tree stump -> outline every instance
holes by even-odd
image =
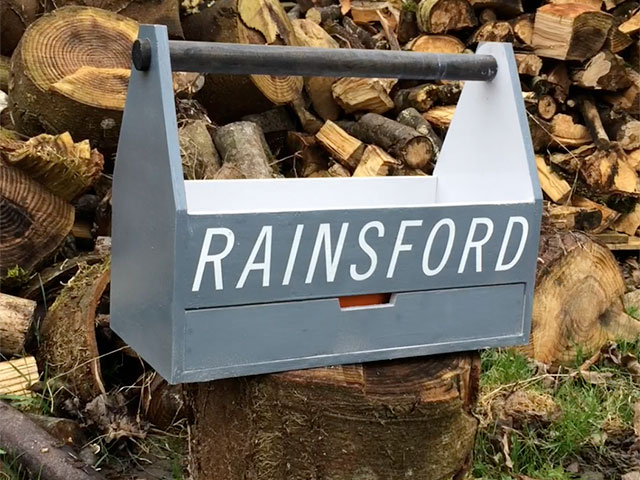
[[[29,136],[34,136],[43,133],[59,134],[68,131],[76,141],[90,139],[93,145],[108,151],[116,148],[128,83],[132,45],[138,34],[138,23],[130,19],[101,9],[74,6],[61,8],[41,17],[27,29],[12,58],[12,80],[9,92],[9,105],[17,130]]]
[[[194,384],[188,387],[189,408],[192,417],[191,454],[193,479],[328,480],[358,479],[363,480],[411,478],[437,480],[460,478],[469,467],[477,424],[470,412],[476,400],[480,367],[478,353],[463,353],[384,362],[322,368]]]

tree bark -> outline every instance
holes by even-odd
[[[28,28],[12,58],[12,87],[9,92],[9,104],[17,130],[29,136],[34,136],[44,132],[54,134],[69,132],[76,141],[91,139],[95,146],[113,153],[117,144],[129,77],[131,60],[131,47],[137,36],[138,24],[131,19],[103,10],[85,7],[65,7],[43,16]],[[78,48],[78,42],[89,42],[93,48]],[[101,54],[90,54],[97,50]]]
[[[412,477],[433,480],[460,478],[469,467],[477,424],[471,413],[478,392],[479,358],[476,352],[426,357],[407,360],[331,367],[189,385],[188,403],[191,413],[191,470],[196,480],[218,478],[233,480],[256,478],[263,480],[285,480],[319,478],[334,480],[350,478],[405,478],[410,471]]]
[[[212,6],[185,18],[183,25],[185,36],[188,40],[250,44],[285,45],[297,45],[298,41],[290,20],[278,0],[219,0]],[[300,96],[303,84],[302,77],[257,75],[245,76],[221,75],[207,75],[203,88],[197,93],[197,97],[207,110],[212,119],[219,123],[228,123],[249,114],[258,113],[271,108],[275,105],[285,105]]]

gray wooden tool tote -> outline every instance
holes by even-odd
[[[441,55],[400,52],[253,46],[169,41],[164,26],[141,26],[136,45],[114,176],[111,305],[111,324],[114,330],[171,383],[190,382],[303,368],[520,344],[528,341],[541,212],[541,197],[528,127],[511,44],[480,44],[475,55]],[[171,70],[232,74],[286,74],[467,80],[432,177],[335,178],[183,181]],[[341,308],[338,297],[391,292],[389,303]]]

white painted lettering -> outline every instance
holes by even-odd
[[[463,273],[465,269],[467,260],[471,249],[475,249],[476,257],[476,272],[482,272],[482,246],[488,242],[493,232],[494,226],[492,220],[488,218],[482,217],[480,218],[473,218],[470,227],[463,252],[458,270],[458,273]],[[481,240],[474,240],[476,229],[479,224],[484,224],[487,228],[485,235]]]
[[[205,268],[207,263],[212,263],[214,271],[214,288],[217,290],[223,290],[222,260],[231,252],[234,242],[234,234],[229,228],[207,228],[205,234],[200,256],[192,288],[193,293],[199,291]],[[213,235],[218,235],[226,237],[226,244],[220,253],[214,254],[209,253],[212,241]]]
[[[298,224],[295,232],[294,237],[287,264],[285,271],[284,277],[282,283],[283,286],[289,285],[291,277],[297,256],[304,225]]]
[[[451,218],[444,218],[437,222],[434,226],[429,235],[426,243],[422,261],[422,268],[425,275],[432,276],[439,274],[444,268],[450,256],[453,246],[455,238],[455,224]],[[429,266],[429,257],[433,243],[438,232],[442,226],[448,227],[449,233],[446,247],[442,259],[435,269],[431,269]]]
[[[520,259],[525,247],[529,228],[527,219],[521,216],[516,216],[514,217],[510,217],[506,230],[499,254],[495,269],[495,271],[507,271],[514,267]],[[518,248],[514,257],[510,262],[505,265],[504,263],[504,259],[509,241],[512,233],[514,223],[519,223],[522,227],[522,232]]]
[[[270,279],[271,258],[272,240],[272,226],[263,226],[263,227],[256,241],[239,279],[236,288],[243,288],[248,276],[251,271],[262,271],[263,275],[262,284],[263,287],[268,287]],[[264,243],[264,262],[259,262],[255,261],[263,246]]]
[[[330,224],[324,223],[319,225],[318,231],[310,263],[305,281],[306,285],[312,282],[321,248],[324,243],[326,275],[327,282],[333,282],[336,274],[338,265],[341,255],[349,224],[345,222],[342,224],[337,243],[335,253],[331,252],[331,245]]]
[[[361,274],[357,272],[357,268],[355,264],[350,264],[350,274],[352,279],[356,281],[363,281],[370,277],[374,272],[377,266],[377,254],[373,248],[366,242],[366,233],[369,229],[374,228],[377,230],[379,239],[384,235],[384,225],[378,221],[371,221],[364,225],[359,234],[358,242],[361,249],[366,253],[370,260],[370,265],[367,271]]]
[[[422,226],[423,220],[403,220],[400,224],[390,263],[388,269],[386,277],[388,278],[392,278],[394,274],[399,254],[402,251],[412,251],[412,244],[403,244],[404,235],[406,228]]]

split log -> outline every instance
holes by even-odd
[[[104,9],[132,19],[141,24],[159,24],[167,26],[168,32],[170,38],[179,39],[183,38],[183,34],[180,19],[180,2],[176,0],[130,0],[126,1],[118,0],[43,0],[46,13],[65,6],[80,6]]]
[[[568,182],[561,177],[556,173],[552,171],[550,167],[546,163],[544,157],[540,155],[535,156],[539,182],[543,191],[554,203],[563,203],[567,201],[572,193],[572,189]]]
[[[627,157],[626,159],[628,164],[637,171],[640,170],[640,148],[627,153]]]
[[[392,174],[396,168],[400,167],[401,163],[392,157],[380,148],[374,145],[369,145],[366,148],[358,165],[353,173],[353,177],[374,176],[386,176]]]
[[[306,13],[305,18],[310,21],[318,25],[321,25],[327,22],[336,21],[340,20],[342,16],[340,5],[330,5],[323,7],[313,7],[309,9]]]
[[[393,108],[394,104],[389,95],[390,90],[398,81],[394,79],[362,78],[355,78],[345,77],[335,82],[332,86],[333,97],[346,113],[361,112],[385,113]]]
[[[431,126],[416,109],[409,108],[400,112],[397,118],[397,121],[414,129],[420,134],[426,137],[430,141],[433,152],[434,161],[438,156],[442,147],[442,141],[438,135],[435,132]]]
[[[620,93],[614,94],[609,94],[605,96],[606,100],[615,107],[628,113],[634,115],[640,115],[640,73],[631,68],[626,68],[625,71],[627,77],[631,83],[629,87],[624,90]]]
[[[298,43],[293,27],[280,2],[275,0],[221,0],[197,14],[186,17],[183,23],[185,37],[189,40],[250,44],[285,45],[297,45]],[[258,113],[271,108],[275,105],[284,105],[299,97],[303,86],[302,77],[257,75],[245,76],[221,75],[207,75],[204,86],[196,95],[213,119],[220,124],[236,120],[247,114]]]
[[[592,233],[600,233],[602,232],[614,224],[620,217],[620,213],[601,204],[580,196],[573,195],[571,199],[571,205],[583,208],[596,209],[601,213],[602,218],[600,226],[592,230]]]
[[[596,11],[591,6],[574,3],[566,4],[548,4],[538,8],[535,19],[532,45],[535,49],[535,53],[540,56],[554,58],[562,60],[585,60],[596,54],[603,46],[613,22],[612,17],[604,12]]]
[[[610,140],[604,128],[599,114],[594,101],[593,97],[590,96],[580,97],[578,101],[584,120],[591,134],[593,140],[596,146],[601,149],[608,149],[610,146]]]
[[[50,480],[99,480],[103,477],[83,463],[77,460],[68,447],[60,447],[60,442],[31,420],[24,414],[0,401],[0,416],[3,420],[0,424],[0,447],[16,457],[18,462],[35,478],[40,478]]]
[[[303,134],[296,132],[288,132],[287,140],[286,144],[288,152],[294,160],[292,170],[294,177],[308,177],[313,174],[321,171],[325,171],[329,168],[327,155],[318,143],[314,135]]]
[[[431,108],[431,109],[423,114],[423,118],[433,125],[442,129],[447,129],[451,123],[456,107],[455,105],[448,105],[444,106],[440,106]]]
[[[351,171],[355,170],[362,157],[366,146],[359,140],[350,135],[335,123],[327,121],[316,135],[317,140],[325,147],[335,160]]]
[[[534,25],[534,14],[523,14],[511,20],[511,23],[514,34],[516,40],[523,45],[528,46],[532,45]]]
[[[616,136],[616,140],[624,150],[637,150],[640,146],[640,120],[631,120],[620,127]]]
[[[34,394],[29,388],[40,380],[36,360],[33,356],[29,356],[13,360],[0,362],[0,395],[10,395],[30,397]]]
[[[389,23],[389,27],[393,30],[396,29],[400,14],[397,8],[391,2],[383,1],[352,0],[350,12],[353,21],[359,24],[366,24],[374,22],[381,22],[385,21]]]
[[[328,175],[331,177],[344,178],[351,177],[350,171],[339,163],[334,163],[327,171]]]
[[[77,140],[91,139],[96,147],[112,151],[116,148],[128,83],[132,43],[137,38],[138,24],[130,19],[104,10],[84,7],[64,7],[41,17],[28,28],[12,58],[12,87],[9,92],[9,105],[17,130],[31,137],[43,133],[58,134],[67,131]],[[88,42],[92,48],[80,47],[78,42]]]
[[[550,126],[550,132],[554,143],[563,147],[577,147],[586,145],[592,142],[591,136],[587,128],[583,125],[574,122],[573,118],[571,116],[564,114],[558,114],[553,117]]]
[[[104,160],[102,155],[96,150],[91,148],[88,139],[75,144],[69,132],[54,136],[45,133],[32,138],[25,142],[3,142],[0,137],[0,156],[9,164],[19,168],[59,197],[67,201],[71,201],[75,199],[87,190],[96,182],[103,170]]]
[[[448,105],[457,103],[462,90],[462,86],[460,82],[452,82],[443,84],[428,84],[415,87],[408,89],[402,89],[398,90],[394,97],[394,102],[397,112],[409,108],[413,108],[424,113],[436,105]]]
[[[186,121],[180,126],[178,131],[182,163],[184,178],[190,180],[199,180],[214,179],[216,172],[221,168],[221,161],[207,127],[207,123],[203,120]]]
[[[599,229],[602,222],[602,214],[599,209],[592,207],[579,207],[564,205],[552,205],[544,213],[544,217],[546,222],[559,230],[591,232]]]
[[[618,30],[623,33],[629,35],[634,34],[640,31],[640,10],[630,18],[620,25],[619,24]]]
[[[189,385],[187,398],[192,420],[190,452],[191,470],[195,480],[222,478],[228,480],[302,478],[352,479],[359,478],[404,478],[409,471],[416,478],[439,480],[462,478],[470,466],[477,421],[470,413],[476,399],[480,369],[479,357],[475,352],[432,356],[406,360],[331,367]]]
[[[640,226],[640,204],[636,203],[633,210],[630,212],[621,216],[619,220],[615,224],[613,228],[617,231],[625,233],[631,236],[635,235],[637,231]]]
[[[26,29],[30,24],[36,20],[43,10],[42,2],[39,0],[3,0],[0,4],[0,55],[10,56],[18,44]]]
[[[64,384],[66,388],[84,402],[88,402],[100,394],[105,392],[99,360],[99,355],[95,332],[96,310],[110,282],[110,262],[107,258],[105,261],[89,266],[81,266],[77,274],[69,281],[47,313],[41,329],[41,345],[38,353],[40,361],[47,364],[49,376]]]
[[[552,87],[554,98],[563,104],[567,99],[572,82],[569,76],[568,70],[565,63],[561,62],[556,65],[547,75],[547,81]]]
[[[29,333],[35,317],[36,302],[31,300],[0,293],[0,354],[9,357],[23,352],[28,333]]]
[[[622,58],[608,51],[602,51],[589,60],[585,67],[578,70],[573,73],[572,78],[575,84],[583,88],[613,91],[617,91],[630,86],[631,82],[627,76],[624,64]]]
[[[217,129],[214,136],[214,141],[222,159],[223,165],[216,175],[217,179],[228,178],[273,178],[274,172],[270,164],[272,160],[270,152],[263,134],[259,127],[253,122],[236,122]]]
[[[307,133],[315,134],[322,126],[322,121],[317,117],[308,109],[308,105],[302,95],[290,102],[290,106],[295,113],[304,131]]]
[[[538,56],[534,54],[528,54],[517,53],[515,56],[518,72],[521,75],[538,76],[539,75],[543,65],[542,59]]]
[[[336,120],[340,114],[340,110],[333,97],[331,85],[335,82],[336,78],[332,77],[308,77],[304,79],[304,87],[310,99],[315,112],[324,120]],[[293,20],[292,24],[296,35],[301,44],[309,47],[326,48],[338,48],[338,44],[323,28],[308,20]]]
[[[445,53],[456,54],[463,53],[466,47],[463,42],[456,37],[448,35],[422,35],[415,38],[404,47],[416,52],[429,53]]]
[[[514,36],[512,28],[508,21],[488,21],[481,25],[474,33],[469,44],[475,44],[483,42],[513,42]]]
[[[0,162],[0,277],[5,277],[8,271],[17,266],[23,270],[29,272],[58,247],[70,231],[74,221],[74,211],[70,204],[55,196],[42,186],[17,169]]]
[[[578,350],[588,358],[610,341],[624,339],[635,341],[640,334],[640,323],[625,313],[622,300],[625,289],[624,281],[615,258],[607,248],[593,241],[587,236],[578,232],[556,232],[542,235],[541,240],[532,318],[531,344],[522,350],[542,363],[574,363]]]
[[[467,0],[421,0],[418,6],[417,13],[417,20],[420,30],[426,33],[443,34],[448,32],[467,29],[476,26],[478,22],[471,6]]]
[[[387,151],[395,158],[401,161],[408,167],[421,169],[425,168],[434,157],[434,152],[431,142],[425,137],[412,128],[393,120],[374,113],[370,113],[362,116],[353,126],[350,133],[364,142],[377,145]]]

